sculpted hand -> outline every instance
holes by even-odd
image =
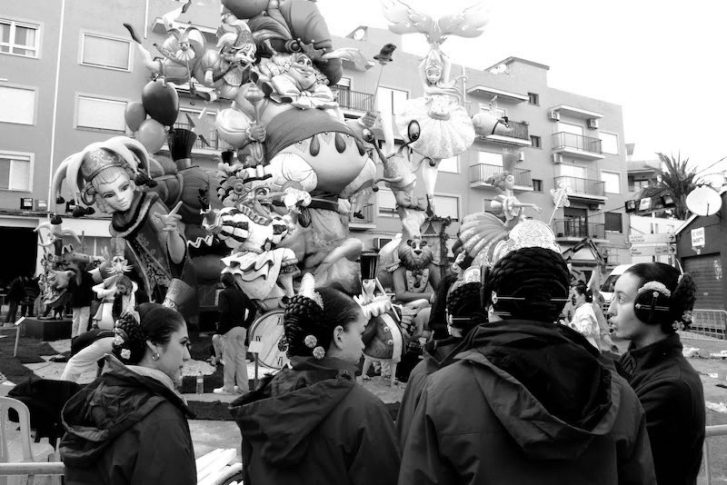
[[[163,225],[163,231],[171,232],[172,231],[177,231],[178,222],[181,220],[181,216],[177,214],[178,210],[181,208],[182,202],[180,201],[169,214],[165,215],[158,214],[154,214],[155,220]]]

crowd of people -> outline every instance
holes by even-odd
[[[291,364],[250,391],[235,356],[244,352],[245,328],[254,315],[228,280],[224,294],[224,320],[220,328],[226,370],[222,392],[242,393],[229,407],[241,431],[244,484],[330,483],[391,484],[573,483],[696,484],[705,432],[705,407],[700,377],[683,356],[678,330],[694,305],[696,290],[692,277],[662,263],[636,264],[619,278],[608,313],[615,337],[629,342],[628,351],[618,356],[599,306],[582,283],[572,286],[569,269],[560,254],[548,248],[527,247],[508,252],[477,281],[446,276],[435,297],[430,326],[434,338],[426,344],[421,362],[412,371],[395,421],[382,402],[358,383],[366,319],[360,305],[338,287],[322,287],[289,299],[284,313],[284,346]],[[188,354],[189,338],[184,320],[172,309],[145,303],[134,313],[123,313],[109,341],[108,370],[68,402],[63,413],[66,434],[59,447],[69,483],[196,483],[193,446],[187,422],[190,410],[175,389]],[[564,307],[569,301],[574,311],[571,320],[561,323]]]

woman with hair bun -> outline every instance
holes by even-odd
[[[360,307],[350,296],[331,288],[314,288],[313,278],[306,273],[299,294],[291,298],[285,310],[284,323],[285,336],[279,345],[285,346],[292,365],[262,383],[258,389],[233,402],[232,411],[241,430],[244,483],[250,485],[273,484],[396,484],[400,462],[393,422],[386,408],[379,399],[356,383],[355,375],[363,350],[362,334],[367,321]]]
[[[702,457],[702,447],[705,436],[705,406],[702,384],[698,374],[682,354],[683,348],[677,330],[680,326],[688,327],[696,296],[696,286],[691,276],[663,263],[642,263],[631,267],[618,279],[614,288],[614,295],[609,311],[616,336],[630,341],[630,346],[619,362],[619,371],[630,383],[644,407],[658,484],[696,484]]]
[[[181,383],[181,373],[184,362],[190,359],[189,342],[185,321],[177,311],[152,303],[139,306],[140,324],[130,312],[121,316],[116,325],[112,356],[106,356],[107,371],[68,401],[61,414],[66,433],[61,441],[59,450],[66,469],[66,484],[101,484],[158,485],[162,483],[187,484],[192,485],[197,483],[194,449],[186,417],[192,415],[182,397],[175,390]]]

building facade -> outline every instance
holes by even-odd
[[[52,212],[65,213],[66,206],[55,204],[50,190],[53,172],[64,158],[90,143],[128,133],[124,119],[126,104],[141,99],[141,90],[150,78],[122,22],[133,25],[146,47],[162,43],[166,35],[160,16],[181,4],[171,0],[97,2],[93,0],[33,0],[29,2],[8,2],[0,12],[0,251],[8,241],[27,241],[17,259],[30,262],[8,271],[8,276],[32,270],[39,255],[33,230]],[[489,203],[499,192],[486,180],[510,166],[516,180],[515,192],[520,201],[538,205],[540,212],[528,211],[528,215],[548,222],[554,209],[551,190],[564,186],[569,189],[570,206],[557,209],[551,222],[559,242],[574,264],[592,268],[598,263],[612,265],[628,261],[627,231],[629,226],[623,207],[628,195],[626,157],[621,106],[554,89],[547,82],[548,66],[514,57],[483,70],[453,65],[452,76],[459,76],[465,105],[472,116],[487,109],[509,124],[478,137],[470,150],[456,158],[441,161],[435,199],[438,215],[451,218],[451,225],[430,227],[430,231],[447,233],[450,246],[463,215],[488,209]],[[420,57],[396,50],[391,64],[360,71],[344,62],[345,76],[335,88],[343,114],[352,119],[374,109],[382,117],[391,115],[404,100],[424,95],[419,73]],[[401,230],[393,195],[383,185],[360,218],[352,218],[350,227],[368,248],[378,248]],[[369,59],[388,41],[401,46],[400,37],[385,30],[361,27],[344,38],[334,38],[335,47],[357,47]],[[100,216],[67,221],[68,226],[83,235],[84,251],[97,255],[108,242],[108,220]],[[205,7],[194,5],[179,21],[192,23],[203,32],[210,48],[214,48],[220,8],[219,0],[210,0]],[[218,102],[207,105],[183,87],[179,89],[181,109],[177,126],[189,125],[189,117],[207,116],[210,123],[225,105]],[[195,164],[214,171],[220,151],[226,148],[211,129],[209,146],[199,142],[194,151]],[[595,244],[582,245],[584,238]]]

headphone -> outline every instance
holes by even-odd
[[[671,311],[670,304],[671,293],[664,284],[656,281],[649,281],[638,290],[634,305],[634,315],[641,321],[648,324],[655,324],[654,319],[658,317],[657,312],[663,314],[667,314]]]

